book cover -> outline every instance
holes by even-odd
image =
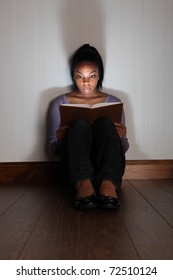
[[[122,112],[123,108],[123,103],[117,102],[110,102],[108,103],[98,103],[93,105],[83,104],[61,104],[60,107],[61,122],[61,126],[65,126],[70,124],[73,121],[77,119],[82,118],[93,124],[94,121],[102,117],[108,117],[114,122],[121,123]]]

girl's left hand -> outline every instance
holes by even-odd
[[[120,138],[122,139],[126,134],[127,131],[125,126],[123,124],[119,123],[114,123],[115,125]]]

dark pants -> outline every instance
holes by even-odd
[[[67,159],[68,166],[69,170],[70,178],[74,185],[79,181],[85,179],[90,179],[97,190],[103,180],[109,180],[113,182],[117,188],[117,192],[121,185],[122,177],[124,173],[125,167],[125,157],[121,143],[120,139],[115,126],[109,118],[105,117],[98,120],[91,126],[89,123],[82,119],[79,119],[75,121],[70,125],[67,137],[64,142],[65,146],[66,154],[65,158]]]

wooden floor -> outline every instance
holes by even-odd
[[[107,260],[116,259],[122,260],[147,259],[173,259],[173,180],[124,180],[120,193],[121,207],[118,211],[95,210],[81,211],[75,210],[73,206],[73,194],[67,183],[33,183],[0,185],[0,260],[4,259],[8,260],[13,259],[35,259],[39,260],[48,259],[72,260],[81,259]]]

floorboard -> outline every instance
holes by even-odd
[[[148,202],[159,214],[161,216],[173,227],[173,184],[171,184],[166,180],[162,182],[157,180],[131,180],[132,184],[135,188]]]
[[[82,213],[81,219],[80,234],[80,238],[79,242],[80,246],[79,251],[79,259],[105,259],[109,260],[114,259],[139,259],[139,256],[135,248],[129,235],[125,225],[122,219],[120,211],[112,211],[102,210],[96,209],[96,210]]]
[[[122,210],[121,210],[124,221],[135,246],[140,256],[140,259],[173,259],[173,229],[170,225],[156,210],[148,201],[144,196],[139,193],[133,185],[134,181],[132,182],[125,182],[122,189]],[[152,186],[148,187],[148,191],[153,193]],[[146,180],[142,181],[141,180],[141,184],[146,184]],[[154,191],[157,193],[157,190]]]
[[[27,191],[14,203],[11,206],[0,218],[0,259],[17,259],[19,255],[25,244],[29,238],[33,230],[36,223],[37,223],[40,216],[47,201],[49,194],[49,190],[40,187],[34,186],[27,186]],[[23,188],[23,186],[20,187]]]
[[[11,185],[4,185],[0,186],[0,216],[6,212],[11,206],[14,203],[23,195],[26,190],[26,186],[20,187],[22,186],[15,186],[11,187]]]
[[[63,194],[59,195],[60,192],[54,191],[51,198],[42,213],[37,224],[34,229],[21,255],[20,254],[20,259],[37,259],[39,255],[39,259],[77,259],[78,241],[80,218],[80,212],[75,210],[73,206],[70,202],[70,200],[67,200]]]
[[[33,259],[44,260],[58,259],[65,260],[70,259],[74,260],[81,259],[95,259],[100,260],[117,259],[121,260],[126,259],[155,259],[173,259],[173,180],[123,180],[123,184],[120,192],[121,208],[117,211],[109,211],[96,209],[87,211],[78,211],[74,209],[74,195],[68,184],[64,182],[47,183],[43,184],[39,183],[10,184],[0,186],[0,259],[18,259],[29,260]]]

